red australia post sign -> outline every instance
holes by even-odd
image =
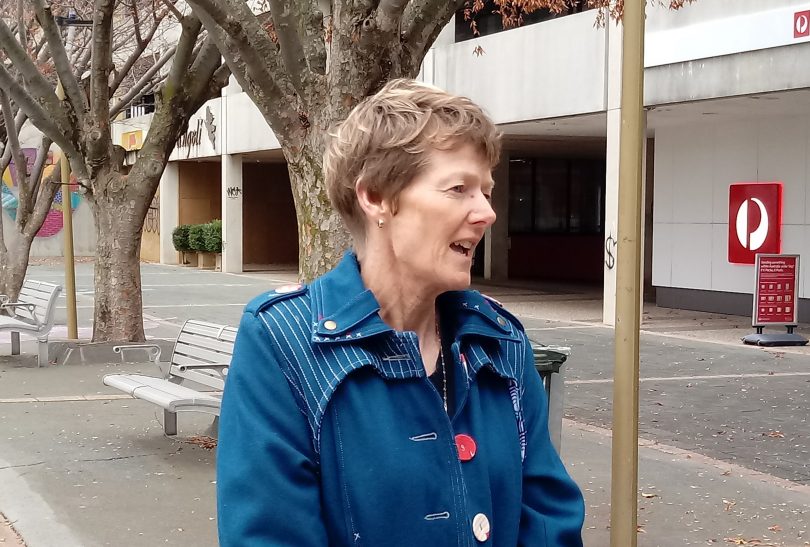
[[[798,317],[796,308],[798,292],[797,288],[799,271],[799,255],[792,255],[757,254],[756,259],[756,286],[753,307],[753,326],[796,325]]]
[[[777,182],[731,183],[729,193],[728,254],[728,262],[738,264],[754,264],[757,253],[777,254],[781,252],[782,204],[782,182]]]

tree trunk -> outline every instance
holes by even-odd
[[[12,243],[5,258],[0,265],[0,293],[8,296],[11,301],[16,301],[24,281],[26,275],[29,258],[30,250],[33,238],[27,236],[23,234],[15,234],[15,238]]]
[[[299,276],[307,283],[335,266],[352,241],[338,213],[332,208],[324,182],[322,163],[324,146],[319,132],[313,131],[300,148],[287,147],[284,151],[287,160],[298,225],[299,257]]]
[[[140,247],[142,235],[141,229],[145,215],[144,200],[133,195],[133,187],[143,189],[142,181],[127,180],[127,176],[113,172],[109,177],[110,183],[94,185],[105,190],[95,192],[92,200],[97,238],[94,275],[95,293],[93,341],[124,341],[139,342],[145,340],[143,325],[140,267]],[[149,203],[146,199],[146,209]]]

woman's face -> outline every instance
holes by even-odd
[[[476,147],[468,144],[449,150],[434,150],[430,152],[428,165],[399,195],[397,213],[387,220],[386,232],[399,272],[428,290],[439,293],[451,290],[463,290],[470,286],[470,271],[475,248],[496,218],[490,202],[493,185],[489,163]]]

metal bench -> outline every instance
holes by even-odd
[[[231,358],[237,330],[233,327],[188,319],[184,324],[175,343],[169,367],[162,378],[136,374],[113,374],[104,376],[103,384],[118,389],[136,398],[156,404],[164,409],[164,430],[167,435],[177,435],[177,413],[195,411],[219,416],[222,392]],[[160,369],[159,363],[161,350],[156,344],[138,344],[114,347],[114,352],[121,353],[137,350],[146,351],[150,360]]]
[[[0,331],[11,331],[11,355],[20,355],[20,333],[23,332],[36,337],[38,341],[38,366],[42,366],[48,363],[48,336],[53,326],[56,301],[62,289],[59,285],[32,280],[25,280],[17,299],[14,303],[5,295],[0,295],[0,310],[5,311],[8,315],[0,315]]]

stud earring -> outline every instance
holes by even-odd
[[[384,225],[385,221],[382,219],[378,219],[377,223],[379,228],[382,228]]]

